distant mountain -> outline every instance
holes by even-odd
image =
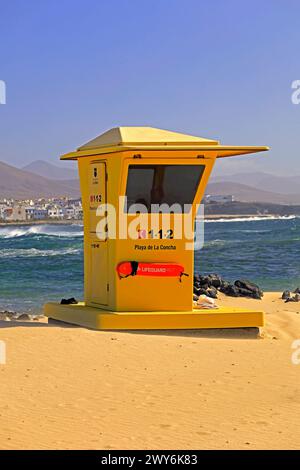
[[[205,194],[218,195],[233,195],[236,200],[243,202],[261,202],[279,204],[300,204],[300,187],[297,194],[282,194],[278,192],[267,191],[243,184],[236,183],[232,181],[224,182],[215,182],[209,183]]]
[[[63,166],[59,166],[42,160],[37,160],[23,167],[22,169],[46,178],[56,180],[66,180],[70,179],[70,180],[78,178],[78,174],[77,169],[67,168]]]
[[[78,197],[80,194],[78,179],[64,180],[57,181],[39,176],[31,172],[19,169],[0,161],[0,198],[6,198],[23,199],[39,197],[54,197],[59,196]]]
[[[296,194],[300,194],[300,176],[279,176],[261,172],[262,173],[254,172],[247,173],[239,173],[228,176],[229,175],[212,177],[211,183],[230,182],[251,186],[260,190],[269,191],[284,194],[290,195],[294,193]]]
[[[31,166],[41,171],[47,169],[48,177],[40,176],[32,171],[16,168],[0,161],[0,197],[20,199],[25,198],[48,197],[63,196],[76,197],[80,195],[79,182],[76,171],[66,168],[60,168],[46,162],[41,161],[37,162],[33,162]],[[281,204],[300,204],[300,189],[298,181],[299,177],[276,177],[272,175],[257,173],[247,173],[226,177],[222,177],[223,181],[216,181],[218,178],[214,177],[209,184],[207,188],[206,194],[221,195],[233,195],[236,200],[244,202],[255,202]],[[276,191],[266,190],[267,183],[263,184],[260,182],[268,180],[270,185],[272,180],[274,183],[276,178],[280,180],[276,185]],[[232,180],[225,181],[223,180],[228,178],[234,179],[242,178],[244,182],[247,176],[247,184],[238,183]],[[60,177],[64,176],[64,179],[52,179],[57,169],[60,173]],[[67,178],[70,173],[74,176],[75,172],[76,178]],[[288,187],[290,189],[289,193],[284,193],[283,189],[287,191]],[[28,170],[31,165],[26,165]],[[289,178],[289,182],[284,181]],[[254,185],[258,184],[257,188]]]

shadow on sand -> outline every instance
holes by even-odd
[[[234,328],[230,329],[209,329],[187,330],[105,330],[106,333],[130,334],[137,335],[156,336],[179,337],[202,338],[227,339],[260,339],[260,335],[259,328]],[[77,328],[84,328],[79,326],[51,319],[47,322],[31,321],[0,321],[0,328],[13,328],[17,327],[34,328],[47,328],[56,327],[72,329]],[[99,334],[103,333],[99,329]]]
[[[25,327],[26,328],[47,328],[56,327],[58,326],[62,328],[80,328],[76,325],[74,325],[66,323],[53,320],[48,321],[24,321],[12,320],[8,321],[0,320],[0,329],[5,328]]]
[[[119,330],[114,332],[131,334],[142,335],[153,335],[158,336],[179,337],[202,338],[229,339],[260,339],[260,335],[259,328],[233,328],[231,329],[208,329],[186,330],[131,330],[123,331]]]

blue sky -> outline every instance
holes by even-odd
[[[218,172],[267,171],[277,174],[300,174],[299,154],[300,136],[300,107],[291,103],[291,82],[300,78],[299,44],[300,34],[300,2],[295,0],[212,0],[208,1],[184,0],[129,0],[0,0],[0,80],[5,80],[7,88],[7,105],[0,105],[0,159],[18,167],[37,159],[43,159],[59,164],[58,155],[73,149],[113,126],[124,125],[148,125],[218,139],[224,144],[269,145],[273,151],[256,157],[233,158],[219,163]]]

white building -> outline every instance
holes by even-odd
[[[33,216],[34,220],[39,220],[46,219],[48,216],[48,210],[44,209],[36,208],[35,207]]]
[[[234,202],[235,199],[233,195],[206,195],[205,198],[205,202],[208,203],[227,203]]]
[[[74,218],[78,220],[82,219],[83,217],[83,210],[81,206],[79,207],[75,207],[75,216]]]
[[[33,220],[34,218],[34,207],[25,207],[26,217],[27,220]]]
[[[65,217],[68,219],[74,219],[75,217],[75,208],[73,207],[67,207],[64,209],[65,215]]]
[[[7,206],[5,203],[0,203],[0,219],[4,219],[5,217],[5,212],[8,207]]]
[[[18,205],[14,205],[16,206],[6,208],[5,213],[5,220],[10,221],[26,221],[26,211],[24,206]]]
[[[48,217],[54,219],[63,219],[64,215],[64,209],[61,207],[53,206],[49,208],[48,209]]]

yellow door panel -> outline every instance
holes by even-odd
[[[99,229],[101,220],[105,217],[104,211],[97,215],[97,210],[101,204],[105,204],[107,191],[106,184],[106,163],[102,161],[98,162],[91,162],[89,166],[89,172],[88,176],[89,182],[89,242],[90,246],[89,255],[90,259],[89,266],[89,273],[88,304],[108,305],[108,243],[105,236],[103,236],[103,227]]]
[[[92,162],[89,167],[89,229],[91,237],[99,240],[103,240],[102,234],[99,230],[99,225],[98,228],[99,233],[97,233],[97,226],[101,219],[105,215],[97,215],[97,210],[101,204],[106,204],[106,166],[105,162]]]
[[[107,242],[93,242],[91,243],[90,260],[90,282],[89,303],[93,304],[108,305],[108,253]]]

